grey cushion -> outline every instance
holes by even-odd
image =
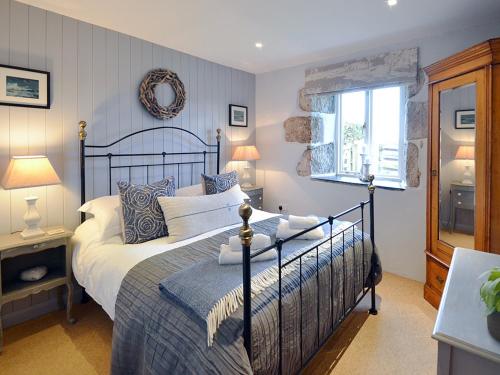
[[[168,229],[166,225],[162,211],[158,202],[157,198],[161,196],[175,196],[175,185],[173,177],[169,177],[161,181],[144,185],[136,185],[121,181],[117,183],[120,195],[120,201],[122,209],[123,235],[125,243],[129,244],[136,243],[140,243],[161,237],[168,236]]]
[[[202,184],[204,187],[205,194],[209,195],[221,193],[227,191],[239,183],[239,179],[236,170],[228,173],[210,176],[208,175],[202,174]]]

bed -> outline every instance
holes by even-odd
[[[276,238],[276,228],[281,216],[254,209],[244,203],[240,208],[241,223],[223,227],[174,243],[167,243],[164,238],[133,245],[124,245],[119,235],[99,242],[93,239],[93,223],[82,214],[82,222],[74,237],[73,268],[76,280],[94,300],[99,303],[114,322],[111,373],[116,374],[174,374],[230,373],[242,374],[297,373],[302,369],[366,294],[371,294],[371,314],[376,314],[375,287],[381,276],[381,268],[374,244],[374,187],[371,179],[368,199],[339,214],[324,218],[316,225],[288,238]],[[218,175],[220,166],[220,130],[217,131],[217,144],[209,144],[193,133],[181,128],[159,127],[132,133],[108,145],[87,145],[85,123],[80,123],[80,161],[82,181],[81,188],[82,205],[86,200],[86,160],[100,158],[107,160],[109,191],[111,195],[112,171],[145,168],[148,182],[150,168],[176,167],[179,177],[182,166],[189,166],[193,177],[193,165],[199,165],[205,172],[212,164]],[[166,130],[179,132],[201,143],[204,151],[181,152],[113,153],[108,150],[121,142],[144,132]],[[225,288],[239,293],[231,310],[220,319],[212,333],[196,313],[198,306]],[[215,264],[221,243],[236,235],[240,236],[244,262],[229,268]],[[188,290],[197,291],[186,302],[163,293],[159,287],[162,281],[178,278]],[[272,237],[272,245],[254,252],[249,250],[255,232]],[[297,238],[322,227],[326,236],[320,240],[303,241]],[[253,263],[252,259],[269,251],[277,251],[277,261]],[[340,220],[350,214],[359,214],[359,219],[349,222]],[[370,223],[364,222],[367,209]],[[215,156],[215,162],[207,160],[210,155]],[[219,283],[221,288],[207,287]],[[134,157],[140,157],[140,162],[134,162]],[[148,162],[143,161],[145,156],[150,157]],[[370,233],[364,234],[369,225]]]

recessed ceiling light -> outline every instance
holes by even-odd
[[[260,49],[261,47],[262,49],[263,45],[261,42],[256,42],[255,45],[255,47]]]
[[[396,5],[397,5],[398,1],[399,0],[387,0],[387,2],[388,6],[392,7]]]

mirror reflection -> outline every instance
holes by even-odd
[[[475,189],[475,116],[476,88],[475,83],[450,90],[440,92],[440,166],[439,177],[440,181],[439,218],[439,239],[453,246],[473,248],[474,244]]]

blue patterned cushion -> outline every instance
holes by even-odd
[[[211,176],[206,175],[202,173],[202,181],[204,186],[205,194],[208,195],[220,193],[224,192],[230,189],[235,185],[239,184],[239,179],[236,170],[228,173]]]
[[[166,225],[163,213],[159,204],[157,198],[161,196],[175,196],[175,185],[173,177],[169,177],[161,181],[150,184],[142,185],[135,185],[128,182],[121,181],[117,183],[119,192],[123,218],[123,232],[124,242],[128,244],[140,243],[161,237],[168,236],[168,229]]]

